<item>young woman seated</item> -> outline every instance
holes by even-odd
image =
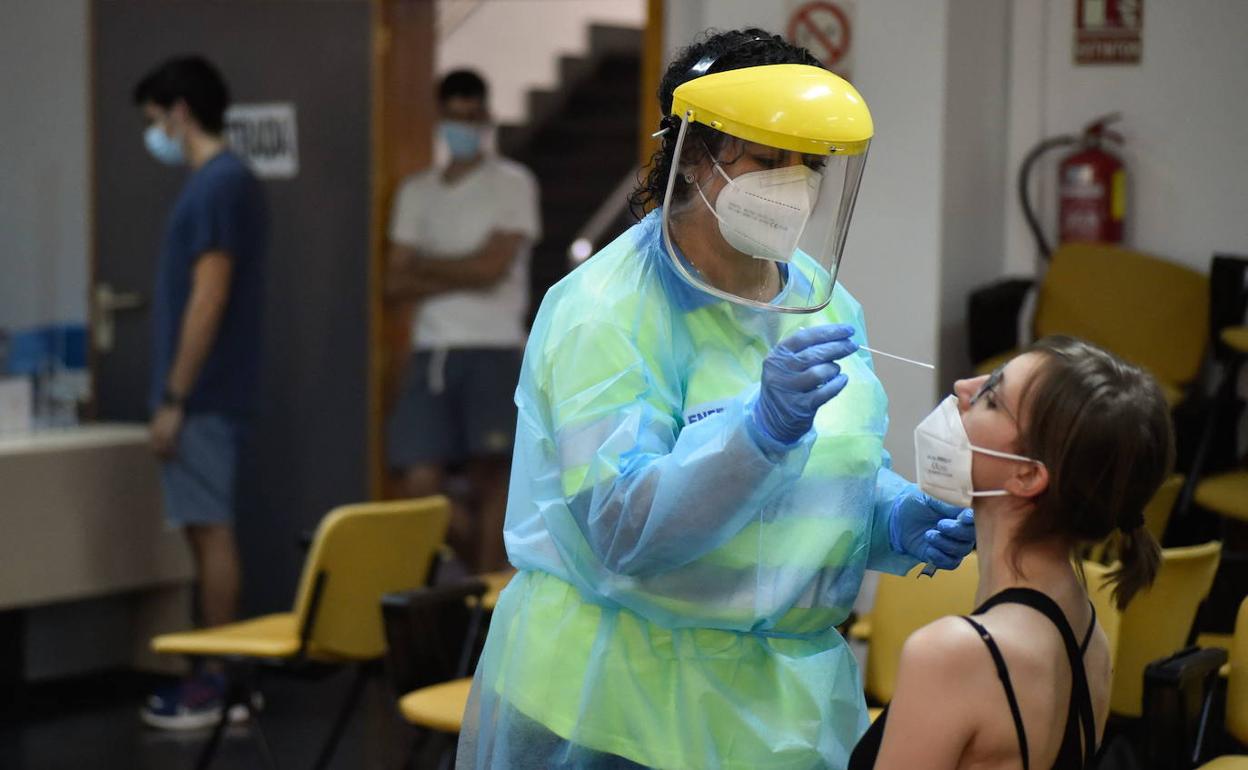
[[[1119,608],[1154,579],[1160,559],[1159,546],[1143,526],[1143,508],[1168,473],[1174,451],[1169,411],[1157,384],[1147,373],[1088,343],[1058,336],[1041,340],[991,375],[955,382],[955,392],[915,432],[921,487],[953,503],[973,504],[980,572],[973,616],[942,618],[916,631],[903,646],[894,699],[856,746],[849,768],[1080,768],[1091,767],[1108,714],[1111,673],[1109,648],[1071,554],[1076,547],[1121,532],[1121,566],[1110,575]]]

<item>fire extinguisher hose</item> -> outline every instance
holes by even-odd
[[[1050,259],[1052,248],[1045,238],[1042,229],[1030,200],[1029,179],[1034,163],[1046,152],[1055,148],[1079,143],[1081,139],[1072,135],[1063,135],[1044,140],[1031,149],[1021,164],[1018,182],[1018,193],[1024,216],[1035,240],[1039,251],[1045,261]]]

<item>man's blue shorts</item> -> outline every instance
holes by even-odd
[[[166,519],[172,526],[201,525],[231,525],[233,521],[238,460],[243,428],[238,420],[218,414],[187,414],[178,437],[175,456],[162,463],[161,476]]]
[[[404,469],[418,465],[442,465],[462,462],[471,458],[510,456],[513,447],[517,413],[514,399],[524,351],[513,348],[453,348],[440,351],[418,351],[410,358],[398,400],[387,425],[387,458],[390,469]]]

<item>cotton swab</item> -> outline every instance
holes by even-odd
[[[859,345],[860,349],[866,350],[874,354],[897,360],[932,370],[934,370],[934,365],[880,351],[876,349],[868,347],[864,345]]]

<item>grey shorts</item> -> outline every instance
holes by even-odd
[[[417,351],[409,360],[401,391],[387,427],[387,455],[389,468],[399,469],[428,464],[445,465],[476,458],[509,455],[513,445],[517,414],[514,398],[523,355],[521,350],[504,348],[462,348],[443,351]]]
[[[173,526],[200,525],[231,525],[234,517],[235,491],[242,426],[237,420],[219,414],[187,414],[177,440],[176,455],[161,465],[161,477],[166,520]]]

